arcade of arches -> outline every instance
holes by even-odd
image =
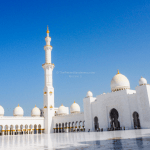
[[[27,125],[14,125],[16,126],[10,125],[11,126],[6,125],[4,126],[0,125],[0,135],[14,135],[29,134],[40,134],[44,133],[44,129],[41,129],[41,124],[37,125],[38,124],[32,125],[31,124],[29,125],[25,124]]]
[[[76,122],[72,122],[66,123],[68,122],[64,123],[56,123],[56,125],[54,129],[53,127],[54,133],[72,132],[78,132],[85,131],[85,121],[80,121],[78,122],[77,120]]]
[[[120,130],[121,128],[120,123],[118,119],[119,119],[119,115],[118,111],[114,108],[112,109],[111,110],[109,115],[110,117],[110,121],[111,119],[110,124],[110,130],[115,130],[113,129],[117,130]],[[141,128],[140,124],[139,115],[137,112],[133,112],[133,117],[134,129],[140,129]],[[100,129],[98,121],[98,117],[96,115],[94,118],[94,127],[95,131],[101,130]]]

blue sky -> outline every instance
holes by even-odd
[[[41,109],[43,105],[44,72],[41,65],[45,62],[45,53],[43,47],[45,44],[46,28],[49,24],[50,34],[52,39],[51,44],[53,46],[52,55],[52,61],[55,65],[53,73],[53,84],[55,91],[55,107],[59,107],[62,103],[66,106],[70,107],[74,100],[80,105],[82,112],[83,110],[83,99],[86,95],[87,91],[91,90],[95,96],[99,95],[103,93],[111,92],[110,83],[113,76],[117,73],[117,69],[129,79],[131,85],[131,89],[135,89],[141,76],[145,77],[150,84],[150,9],[150,1],[146,0],[139,0],[135,1],[131,0],[122,1],[118,0],[94,0],[90,1],[84,0],[63,0],[48,1],[44,0],[40,1],[39,0],[23,1],[18,0],[10,1],[0,1],[0,87],[0,104],[5,108],[5,115],[13,115],[13,109],[19,104],[24,110],[25,116],[30,116],[31,110],[35,105]],[[80,74],[78,72],[86,72]],[[76,72],[78,74],[72,74]]]

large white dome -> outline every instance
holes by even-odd
[[[74,102],[71,106],[70,109],[70,113],[80,113],[80,107],[76,102],[75,104],[75,100]]]
[[[127,89],[130,89],[130,85],[129,81],[126,76],[123,75],[119,73],[119,70],[118,73],[112,78],[111,83],[111,91],[115,91]]]
[[[14,109],[13,114],[15,116],[23,116],[24,115],[24,111],[23,111],[22,107],[19,106],[19,103],[18,106]]]
[[[90,91],[88,91],[86,95],[86,97],[93,97],[93,93]]]
[[[31,112],[31,116],[34,117],[40,117],[40,109],[39,108],[35,106],[32,110]]]
[[[58,109],[58,115],[62,115],[67,114],[65,106],[61,105]]]
[[[0,116],[3,116],[4,114],[4,109],[0,104]]]
[[[141,86],[142,85],[146,85],[147,84],[147,80],[145,78],[141,77],[139,81],[139,85]]]

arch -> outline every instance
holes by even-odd
[[[13,135],[13,125],[10,125],[10,135]]]
[[[20,128],[20,134],[23,134],[23,125],[21,123]]]
[[[0,127],[0,135],[2,135],[3,126],[1,124]]]
[[[67,125],[67,121],[65,124],[65,128],[69,127]]]
[[[133,117],[134,129],[138,129],[141,128],[140,124],[139,115],[136,111],[132,113],[134,114],[132,115]]]
[[[99,128],[98,117],[96,115],[94,118],[94,125],[95,131],[99,130]]]
[[[35,123],[34,128],[34,134],[37,134],[37,125]]]
[[[64,123],[62,123],[62,132],[64,132]]]
[[[33,125],[31,123],[29,126],[29,134],[32,134]],[[28,130],[28,125],[25,126],[26,130],[27,132]],[[28,135],[28,132],[27,133]]]
[[[15,125],[15,132],[16,130],[15,134],[17,135],[18,133],[18,125]]]
[[[41,134],[41,124],[39,124],[38,127],[38,133]]]
[[[79,124],[79,131],[82,131],[82,121],[80,121]]]
[[[56,122],[56,133],[58,133],[58,124]]]
[[[59,133],[61,133],[61,123],[59,123]]]
[[[68,126],[67,122],[65,122],[64,127],[65,131],[63,132],[68,132]]]
[[[71,122],[69,122],[68,125],[69,131],[67,132],[71,132]]]
[[[118,121],[119,115],[118,111],[114,108],[112,110],[111,108],[110,115],[111,123],[110,121],[111,126],[111,130],[115,130],[113,129],[118,130],[120,129],[120,122]]]
[[[5,133],[3,134],[8,135],[8,125],[5,125],[4,130],[5,128]]]
[[[28,134],[28,125],[26,124],[25,126],[24,133],[27,134]]]
[[[74,124],[76,123],[72,122],[72,127],[71,132],[75,131],[74,130]]]
[[[79,126],[78,125],[78,121],[76,121],[75,124],[75,131],[78,131]]]

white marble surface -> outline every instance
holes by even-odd
[[[74,149],[80,149],[89,150],[93,149],[93,150],[101,148],[102,150],[105,149],[142,149],[149,150],[150,148],[150,129],[144,129],[140,130],[133,130],[119,131],[99,132],[94,132],[66,133],[57,133],[46,135],[48,134],[38,135],[24,135],[4,136],[0,136],[0,150],[45,150],[64,149],[69,149],[67,150]]]

